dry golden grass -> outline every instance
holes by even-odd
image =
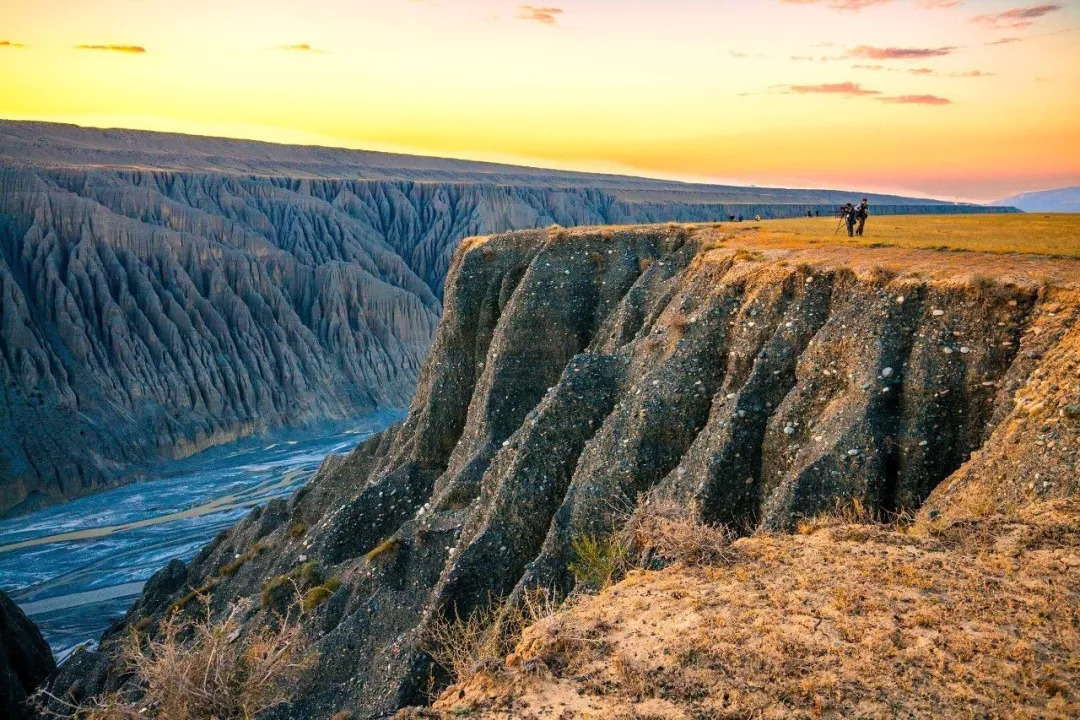
[[[560,606],[551,594],[541,589],[523,593],[521,602],[498,600],[464,618],[456,615],[452,618],[438,618],[429,625],[426,636],[425,648],[434,660],[460,684],[468,683],[480,672],[498,670],[520,640],[525,627],[552,617]]]
[[[173,614],[163,621],[158,633],[150,639],[133,632],[123,643],[122,658],[138,690],[113,692],[82,706],[72,705],[45,692],[36,697],[43,716],[74,717],[84,720],[137,720],[143,718],[166,720],[248,720],[290,699],[300,676],[314,664],[318,654],[311,651],[296,614],[278,618],[271,625],[243,632],[244,618],[252,608],[241,602],[223,619],[214,620],[208,610],[201,619],[183,619]]]
[[[855,247],[870,247],[882,245],[911,249],[938,249],[1001,253],[1028,253],[1080,258],[1080,214],[987,214],[983,215],[941,215],[873,216],[868,220],[865,237],[849,239],[845,228],[834,234],[838,221],[833,218],[807,218],[764,221],[730,226],[731,230],[757,235],[764,241],[792,242],[814,244],[837,244]]]
[[[1014,517],[996,515],[943,528],[927,536],[880,525],[836,525],[806,530],[806,535],[761,535],[736,541],[728,567],[677,566],[658,572],[636,571],[598,596],[583,599],[526,630],[509,667],[496,675],[482,673],[443,695],[429,716],[498,718],[585,717],[596,718],[937,718],[1070,718],[1080,714],[1080,501],[1061,500],[1025,509]]]

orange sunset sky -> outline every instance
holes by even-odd
[[[987,201],[1016,192],[1080,183],[1080,0],[1024,3],[1008,0],[543,0],[532,5],[500,0],[0,0],[0,116],[387,150],[695,180],[799,186],[854,187]]]

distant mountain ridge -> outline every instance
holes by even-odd
[[[762,205],[790,203],[834,205],[865,196],[877,205],[921,205],[979,207],[972,204],[867,192],[862,190],[794,189],[698,184],[619,175],[556,170],[491,163],[329,147],[285,145],[268,142],[121,129],[100,129],[53,123],[0,121],[0,166],[99,169],[145,169],[301,178],[387,180],[426,182],[481,183],[505,186],[604,190],[620,201],[747,204]]]
[[[284,424],[311,423],[409,404],[442,310],[443,283],[461,238],[537,227],[720,220],[730,214],[788,217],[831,208],[863,193],[713,186],[346,150],[38,123],[0,123],[0,512],[79,495],[129,478],[139,466],[162,457],[173,457]],[[868,194],[877,213],[986,212],[986,207]]]
[[[1080,213],[1080,186],[1022,193],[995,202],[991,205],[1003,207],[1015,207],[1023,211],[1030,212]]]

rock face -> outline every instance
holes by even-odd
[[[26,704],[27,699],[40,684],[56,669],[51,650],[36,627],[4,592],[0,591],[0,715],[11,720],[29,719],[33,716]]]
[[[1065,356],[1080,338],[1080,264],[1062,260],[1072,286],[1054,290],[1040,286],[1041,261],[1012,258],[1008,278],[989,279],[1002,257],[965,253],[962,266],[950,253],[880,249],[839,256],[831,250],[747,247],[717,231],[672,229],[524,232],[466,241],[457,252],[448,277],[444,315],[408,418],[342,458],[329,458],[309,486],[290,500],[270,503],[207,546],[186,568],[175,563],[157,576],[112,639],[129,627],[147,627],[195,588],[209,593],[217,610],[243,597],[257,598],[267,582],[308,563],[305,573],[342,582],[309,621],[320,652],[319,669],[274,717],[325,718],[342,709],[368,719],[426,700],[434,670],[424,650],[425,627],[436,616],[468,613],[491,600],[534,585],[569,590],[573,538],[617,528],[638,494],[661,485],[679,494],[707,520],[747,531],[760,527],[778,529],[855,499],[876,514],[918,510],[939,485],[976,456],[1000,452],[985,442],[1023,417],[1056,425],[1053,461],[1042,467],[1038,497],[1076,494],[1080,423],[1055,402],[1032,413],[1012,400],[1035,382],[1054,383],[1065,395],[1080,393],[1077,360]],[[53,688],[82,694],[121,682],[100,655],[89,653],[80,661],[93,672],[66,671]],[[932,496],[935,510],[947,509],[949,498]],[[1014,456],[1032,449],[1011,445]]]
[[[341,418],[374,409],[407,406],[437,323],[445,275],[460,238],[518,228],[714,219],[730,214],[790,216],[814,207],[827,212],[850,193],[706,186],[404,156],[126,131],[89,130],[59,125],[0,121],[0,513],[78,495],[132,477],[144,463],[183,455],[269,427]],[[876,212],[975,212],[986,208],[874,195]]]

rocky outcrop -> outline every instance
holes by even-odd
[[[750,245],[744,234],[673,226],[665,228],[517,233],[465,241],[448,275],[444,316],[407,420],[368,441],[345,458],[329,458],[311,483],[290,500],[270,503],[204,548],[185,569],[175,563],[161,574],[105,643],[132,626],[144,629],[199,590],[220,610],[244,596],[256,599],[274,578],[308,576],[342,583],[308,621],[320,652],[319,665],[294,702],[272,716],[321,719],[343,709],[365,719],[424,702],[441,677],[424,650],[426,626],[437,616],[468,613],[496,598],[536,585],[570,590],[573,539],[618,528],[640,493],[660,486],[678,494],[706,520],[740,529],[788,528],[799,519],[857,501],[877,515],[919,510],[930,495],[936,513],[949,507],[932,492],[971,460],[995,453],[998,433],[1029,411],[1013,402],[1039,381],[1079,395],[1074,365],[1061,359],[1080,332],[1080,263],[1060,261],[1061,288],[1045,287],[1046,260],[1011,258],[1005,275],[998,256],[889,249],[844,250]],[[1039,411],[1061,418],[1055,426],[1054,483],[1038,489],[1038,498],[1076,494],[1079,421],[1057,406]],[[104,656],[90,653],[82,662],[100,674]],[[123,682],[115,671],[89,691]],[[1013,444],[1013,455],[1032,451]]]
[[[26,702],[36,689],[56,668],[50,649],[38,629],[6,594],[0,591],[0,714],[11,720],[27,720],[33,716]]]

